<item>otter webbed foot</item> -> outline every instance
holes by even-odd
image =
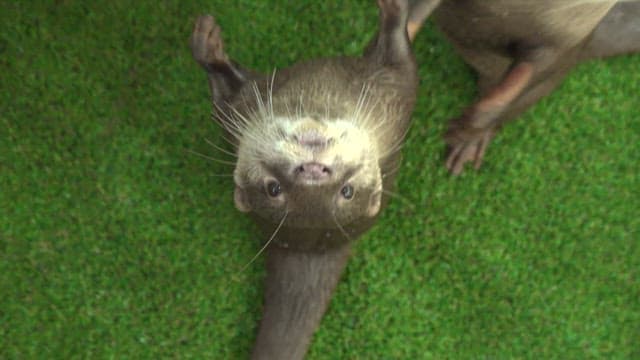
[[[224,66],[230,63],[227,55],[224,51],[224,47],[221,35],[221,30],[212,16],[208,15],[199,16],[196,21],[190,41],[190,45],[194,59],[203,67],[208,71],[211,66]]]
[[[190,45],[193,57],[207,72],[214,105],[220,106],[237,92],[248,79],[248,72],[244,70],[237,64],[230,60],[224,49],[224,44],[221,35],[221,30],[211,15],[202,15],[196,20],[190,41]]]
[[[504,120],[503,116],[505,112],[518,106],[523,106],[518,102],[527,98],[519,98],[522,94],[526,93],[534,72],[534,67],[532,63],[524,61],[515,64],[498,84],[489,89],[481,98],[468,108],[462,116],[449,122],[449,129],[445,136],[445,141],[449,148],[446,163],[447,169],[454,175],[459,175],[464,169],[464,164],[473,161],[476,169],[481,166],[486,150],[496,130]]]

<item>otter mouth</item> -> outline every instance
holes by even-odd
[[[314,150],[323,149],[332,143],[332,139],[327,137],[318,130],[308,130],[292,136],[294,141],[301,146],[307,148]]]

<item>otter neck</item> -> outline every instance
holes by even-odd
[[[350,251],[350,244],[343,244],[333,248],[317,252],[301,252],[277,246],[270,246],[267,255],[267,275],[265,289],[265,300],[262,320],[252,355],[252,359],[303,359],[309,346],[313,333],[318,326],[347,262]]]

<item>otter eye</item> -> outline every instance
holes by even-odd
[[[343,197],[348,200],[352,199],[354,195],[354,190],[352,186],[350,185],[345,185],[340,191]]]
[[[277,197],[281,192],[281,188],[280,183],[274,180],[267,182],[267,192],[269,196],[273,197]]]

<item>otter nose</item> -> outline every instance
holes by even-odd
[[[296,167],[294,171],[296,176],[299,178],[307,180],[325,180],[330,177],[332,171],[329,167],[320,163],[312,162],[310,163],[306,163]]]

